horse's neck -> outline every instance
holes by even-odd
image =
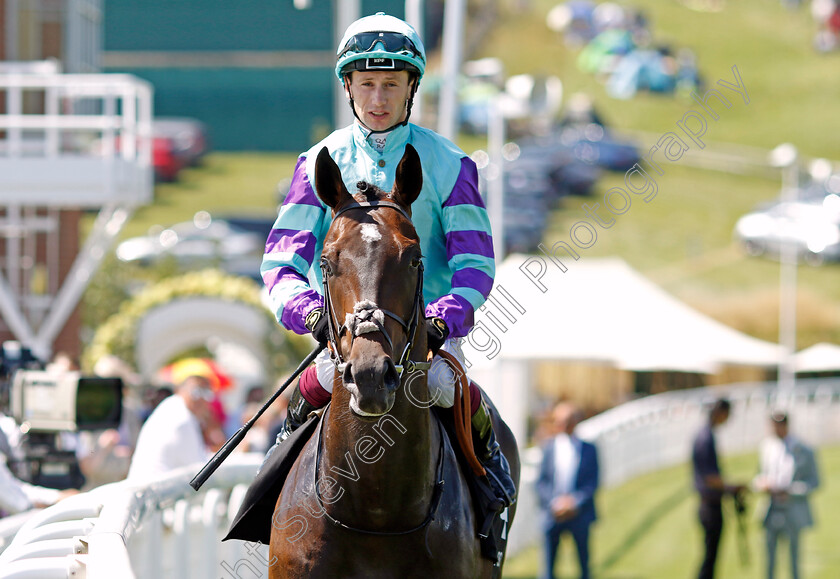
[[[349,409],[349,396],[344,389],[335,389],[322,445],[321,476],[332,476],[343,491],[342,497],[328,506],[331,512],[354,518],[366,514],[383,524],[426,516],[432,495],[440,445],[439,433],[429,410],[413,405],[403,392],[398,393],[394,408],[387,414],[372,422],[360,421]]]

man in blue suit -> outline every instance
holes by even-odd
[[[575,428],[582,418],[582,414],[578,408],[568,403],[560,403],[552,412],[553,422],[559,433],[543,446],[543,458],[537,485],[538,499],[543,510],[544,552],[542,579],[554,579],[554,568],[561,535],[565,532],[570,533],[576,545],[580,569],[581,579],[589,579],[589,530],[596,517],[594,496],[599,484],[599,467],[596,447],[592,444],[581,440],[574,435]]]

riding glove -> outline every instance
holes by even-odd
[[[426,319],[427,341],[427,345],[429,350],[436,355],[438,351],[444,343],[449,334],[449,328],[443,319],[438,317]]]
[[[325,313],[323,308],[315,308],[307,314],[305,321],[305,327],[310,331],[312,335],[320,344],[325,345],[329,341],[330,337],[328,318],[324,313]]]

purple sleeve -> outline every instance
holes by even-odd
[[[478,174],[474,162],[468,157],[462,157],[461,170],[451,193],[442,206],[442,219],[445,236],[448,266],[452,273],[450,293],[430,302],[426,308],[426,317],[441,317],[447,323],[452,337],[465,337],[474,325],[474,312],[486,299],[492,289],[495,273],[495,265],[491,227],[484,204],[478,189]]]
[[[313,309],[323,305],[322,296],[309,283],[307,274],[314,260],[317,243],[317,233],[327,212],[320,203],[309,181],[306,171],[306,157],[301,155],[295,168],[290,189],[267,240],[261,268],[261,274],[270,296],[275,316],[284,327],[299,334],[309,333],[304,324],[305,316]]]

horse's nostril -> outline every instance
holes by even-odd
[[[384,385],[387,391],[392,392],[396,391],[400,384],[400,377],[392,360],[389,358],[386,363],[386,367],[383,378]]]
[[[354,383],[355,381],[353,375],[351,362],[347,362],[342,377],[345,384],[350,383]]]

